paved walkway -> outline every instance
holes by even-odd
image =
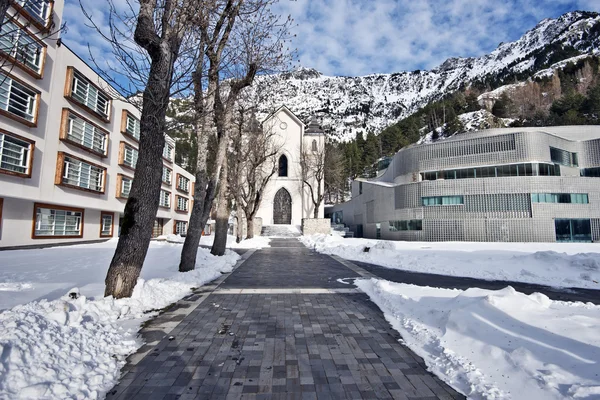
[[[460,399],[465,398],[427,371],[422,359],[397,341],[401,338],[390,326],[377,306],[351,285],[341,283],[337,279],[371,275],[348,262],[339,262],[330,257],[313,252],[294,239],[273,239],[270,248],[245,253],[247,260],[221,282],[205,287],[153,321],[143,332],[147,344],[129,359],[120,383],[107,395],[107,399],[400,399]]]

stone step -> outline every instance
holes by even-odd
[[[264,225],[261,232],[261,236],[275,237],[290,238],[297,237],[301,236],[301,233],[296,225]]]

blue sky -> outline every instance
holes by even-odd
[[[295,21],[293,47],[297,49],[298,55],[297,65],[314,68],[328,75],[364,75],[374,73],[387,73],[419,69],[429,69],[440,64],[449,57],[479,56],[490,52],[501,42],[514,41],[544,18],[555,18],[568,11],[577,10],[600,11],[600,0],[550,0],[546,1],[526,0],[287,0],[281,0],[275,9],[283,15],[291,15]],[[88,56],[88,43],[98,59],[110,60],[110,47],[91,29],[87,28],[77,0],[65,0],[64,19],[69,30],[63,36],[65,43],[86,60]],[[100,26],[105,25],[104,0],[81,0]],[[114,0],[118,7],[126,0]]]

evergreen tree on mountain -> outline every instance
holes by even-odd
[[[511,117],[513,105],[512,101],[509,97],[506,92],[501,95],[499,99],[497,99],[492,108],[492,114],[500,118],[507,118]]]
[[[364,166],[367,168],[371,167],[381,156],[380,150],[379,141],[377,137],[373,132],[368,132],[366,140],[363,149],[363,153],[362,157],[363,157]]]

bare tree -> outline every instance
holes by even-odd
[[[281,145],[276,144],[276,133],[272,120],[262,124],[258,122],[254,113],[255,105],[249,110],[240,106],[237,122],[238,133],[233,138],[233,154],[229,158],[233,168],[234,174],[229,181],[232,195],[238,209],[236,215],[244,215],[246,219],[247,239],[254,238],[254,221],[261,204],[266,186],[277,171],[277,155],[280,151]],[[241,218],[238,218],[238,223],[241,223]]]
[[[0,0],[0,28],[3,26],[5,18],[5,14],[6,15],[11,3],[11,0]]]
[[[149,67],[143,97],[142,109],[140,121],[141,130],[138,161],[135,169],[143,173],[135,173],[129,197],[125,206],[123,223],[117,247],[106,277],[105,297],[111,295],[117,298],[130,297],[136,284],[147,252],[158,207],[161,184],[162,168],[162,156],[164,145],[165,117],[169,102],[175,65],[185,36],[190,25],[191,17],[195,15],[195,1],[191,0],[174,2],[170,0],[139,0],[139,9],[134,34],[135,43],[145,50],[149,58]]]
[[[314,139],[310,146],[303,146],[300,150],[300,169],[303,185],[303,191],[307,190],[314,208],[313,212],[314,218],[319,218],[319,209],[324,197],[325,164],[326,152],[326,145],[319,140]],[[314,124],[310,123],[309,129]]]
[[[281,66],[287,58],[284,45],[291,20],[280,21],[279,17],[272,13],[270,6],[278,0],[229,0],[225,1],[207,1],[213,5],[202,17],[198,27],[206,60],[204,66],[207,70],[205,83],[195,85],[195,103],[197,107],[196,115],[202,122],[198,121],[196,129],[198,148],[196,182],[193,207],[186,239],[183,248],[179,271],[188,271],[195,268],[195,262],[199,241],[209,215],[219,182],[221,195],[225,196],[227,181],[221,177],[224,170],[223,164],[229,142],[233,109],[242,90],[251,85],[257,73],[271,72],[274,66]],[[225,253],[229,212],[227,201],[218,201],[214,243],[211,252],[217,256]],[[209,136],[217,134],[218,146],[215,167],[212,174],[208,175],[205,155]],[[205,76],[198,73],[197,78]]]

